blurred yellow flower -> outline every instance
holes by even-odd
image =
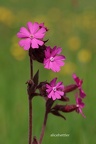
[[[60,73],[62,74],[69,75],[70,75],[76,71],[76,64],[71,62],[66,62],[64,66],[63,68],[62,66],[62,69]]]
[[[86,13],[85,12],[82,16],[82,26],[87,29],[90,29],[92,23],[90,15]]]
[[[74,20],[77,26],[78,27],[79,27],[85,31],[87,30],[87,32],[90,32],[96,29],[96,21],[95,16],[96,18],[96,12],[93,10],[87,10],[82,13],[76,16],[76,18]]]
[[[8,26],[12,25],[15,19],[15,17],[12,11],[9,9],[5,7],[0,7],[0,22],[2,22],[6,25]]]
[[[80,47],[81,41],[80,43],[80,38],[78,37],[74,36],[68,39],[68,43],[69,49],[74,51],[79,49]]]
[[[11,53],[13,57],[17,60],[21,60],[20,61],[24,59],[26,55],[26,51],[25,51],[21,48],[20,47],[18,44],[19,43],[13,43],[12,47],[11,48]]]
[[[91,59],[92,55],[91,51],[86,49],[82,49],[78,54],[78,58],[80,62],[85,63],[89,62]]]
[[[68,46],[70,50],[74,51],[79,49],[80,47],[80,45],[81,43],[79,38],[75,36],[74,36],[70,38],[69,38],[68,42]]]

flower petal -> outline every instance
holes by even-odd
[[[72,76],[77,85],[79,86],[80,79],[78,79],[80,78],[75,75],[77,74],[73,74]]]
[[[47,59],[48,60],[44,59],[44,68],[49,69],[50,69],[50,61]]]
[[[23,50],[29,50],[30,46],[30,39],[28,38],[26,39],[24,39],[19,41],[19,45],[25,49]]]
[[[25,38],[30,36],[30,34],[28,30],[24,27],[21,27],[20,30],[21,31],[17,33],[17,37],[20,38]]]
[[[45,34],[46,31],[45,28],[42,28],[37,31],[39,32],[36,32],[35,36],[34,34],[35,38],[43,38]]]
[[[54,56],[61,53],[62,49],[63,48],[58,47],[57,49],[56,45],[52,50],[52,56]]]
[[[56,91],[60,96],[64,96],[64,92],[62,91]]]
[[[32,35],[33,26],[32,22],[28,22],[27,25],[28,29]]]
[[[56,99],[60,99],[62,97],[60,95],[56,90],[55,95]]]
[[[56,86],[58,89],[61,84],[62,86],[62,82],[58,82],[56,85]]]
[[[56,63],[59,67],[64,66],[65,63],[63,62],[65,61],[59,60],[54,61],[56,62]]]
[[[45,43],[43,41],[33,38],[31,41],[31,45],[33,49],[35,48],[39,48],[39,44],[41,46]]]
[[[45,53],[45,57],[48,58],[49,58],[51,54],[51,50],[50,46],[46,48]]]
[[[80,94],[81,98],[84,98],[86,95],[82,89],[80,89]]]
[[[59,72],[60,70],[60,66],[54,61],[55,62],[51,62],[51,67],[50,68],[55,72]]]
[[[39,29],[39,25],[36,21],[32,26],[32,29],[30,26],[30,30],[31,34],[35,34]]]
[[[51,91],[48,96],[48,98],[51,98],[53,96],[54,98],[54,93],[55,92]]]
[[[50,83],[51,87],[57,86],[56,85],[57,77],[53,79]]]
[[[55,60],[65,60],[67,58],[65,56],[61,55],[57,56],[59,55],[55,56]]]

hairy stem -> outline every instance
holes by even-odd
[[[29,95],[29,144],[32,144],[32,100],[30,94]],[[33,78],[33,61],[31,55],[31,47],[29,50],[30,64],[30,80],[34,79]]]
[[[30,77],[31,81],[33,77],[33,61],[30,55]]]
[[[46,111],[45,113],[44,120],[41,133],[40,135],[39,144],[41,144],[44,136],[46,125],[48,116],[48,112]]]
[[[29,98],[29,144],[31,144],[32,140],[32,102]]]

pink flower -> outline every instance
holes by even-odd
[[[76,102],[77,110],[75,110],[79,113],[81,113],[81,114],[84,118],[87,117],[83,114],[82,109],[83,107],[84,109],[85,104],[83,103],[81,98],[78,98],[78,95],[76,93]]]
[[[79,79],[80,78],[75,75],[77,74],[73,74],[73,76],[72,76],[74,80],[75,81],[80,93],[81,98],[84,98],[86,95],[82,89],[83,80]]]
[[[61,55],[58,55],[61,53],[62,49],[63,48],[58,47],[57,49],[56,45],[52,50],[51,47],[50,46],[46,48],[45,53],[44,64],[44,68],[53,70],[55,72],[59,72],[60,71],[60,67],[64,65],[63,59],[64,60],[65,60],[65,56]]]
[[[44,28],[44,24],[38,24],[37,22],[33,23],[29,22],[27,24],[28,29],[24,28],[26,27],[21,27],[19,32],[17,33],[17,37],[23,39],[19,41],[19,45],[25,49],[23,50],[29,50],[30,47],[34,49],[35,48],[39,48],[39,44],[41,46],[44,44],[43,39],[45,35],[46,30],[47,31],[45,27]]]
[[[51,84],[46,84],[46,89],[47,87],[46,91],[48,95],[48,98],[52,98],[53,100],[60,99],[61,99],[61,96],[64,96],[64,91],[63,93],[64,88],[64,84],[63,86],[62,82],[58,82],[56,85],[56,82],[57,78],[55,78],[49,83]]]

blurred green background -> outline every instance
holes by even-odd
[[[65,121],[58,117],[52,116],[54,115],[49,115],[44,139],[43,140],[43,144],[64,144],[62,143],[71,144],[91,144],[89,143],[95,144],[96,134],[96,86],[95,82],[96,78],[96,0],[57,0],[40,0],[11,0],[3,1],[5,0],[0,0],[0,144],[28,144],[28,104],[27,97],[26,86],[25,82],[29,79],[29,61],[28,52],[23,51],[18,45],[18,40],[16,34],[19,30],[21,26],[26,26],[27,21],[38,22],[44,22],[49,29],[48,33],[46,35],[46,39],[50,39],[46,44],[52,46],[56,45],[63,48],[63,52],[66,57],[66,62],[65,66],[61,69],[60,73],[55,73],[55,74],[51,71],[45,70],[42,65],[36,62],[34,64],[34,72],[36,72],[39,67],[40,73],[40,80],[42,81],[46,80],[50,81],[52,79],[57,76],[59,81],[62,79],[65,85],[73,83],[72,77],[72,73],[76,73],[78,76],[84,80],[83,88],[87,95],[87,96],[84,100],[86,107],[84,108],[84,112],[86,116],[86,120],[80,115],[74,112],[64,115],[68,119]],[[44,112],[44,101],[40,98],[35,98],[33,102],[33,108],[34,112],[33,115],[34,119],[33,121],[34,125],[33,128],[34,134],[39,138]],[[53,137],[49,136],[53,133],[58,134],[69,134],[69,137]],[[70,104],[74,102],[74,93],[70,94],[72,100]]]

